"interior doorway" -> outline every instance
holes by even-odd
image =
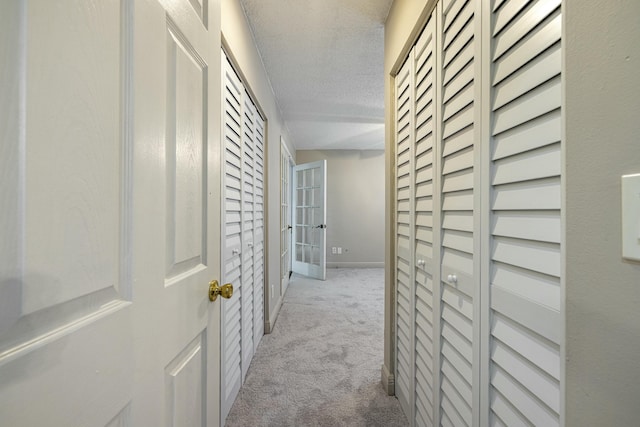
[[[293,197],[294,213],[293,242],[294,246],[292,271],[296,273],[320,280],[326,280],[326,175],[327,163],[325,159],[319,161],[297,165],[293,169]]]
[[[281,224],[281,284],[280,295],[284,295],[288,286],[290,277],[292,273],[292,258],[291,254],[292,238],[292,207],[291,203],[292,197],[292,184],[291,180],[292,172],[295,162],[285,143],[284,139],[281,136],[281,160],[280,164],[281,170],[281,212],[280,216]]]

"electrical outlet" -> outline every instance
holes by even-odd
[[[271,284],[271,293],[270,295],[272,299],[274,295],[274,286],[275,285]]]
[[[336,247],[332,247],[332,251],[331,249],[332,254],[337,254],[337,249]]]
[[[343,248],[339,247],[337,249],[337,254],[342,254],[342,249]]]

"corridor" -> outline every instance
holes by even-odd
[[[395,397],[386,395],[381,387],[379,375],[383,352],[383,313],[384,269],[327,269],[327,281],[320,281],[298,276],[293,277],[285,296],[282,308],[273,332],[264,336],[249,368],[247,378],[227,419],[226,426],[404,426],[409,425]]]

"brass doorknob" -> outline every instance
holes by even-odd
[[[233,295],[233,285],[229,283],[219,287],[218,280],[212,280],[209,285],[209,300],[213,302],[216,300],[218,295],[222,296],[223,298],[228,299]]]

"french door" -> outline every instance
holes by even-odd
[[[293,226],[291,224],[291,179],[293,164],[293,160],[283,140],[281,142],[281,158],[280,162],[281,168],[281,211],[280,215],[281,225],[281,282],[280,295],[284,295],[288,286],[290,273],[292,272],[291,263],[291,239]]]
[[[219,11],[188,0],[167,2],[120,0],[93,2],[35,0],[27,2],[3,2],[0,12],[0,49],[3,53],[1,110],[3,119],[2,154],[0,273],[0,425],[112,426],[123,425],[219,426],[220,302],[208,300],[210,282],[219,277],[220,234],[219,93],[219,58],[220,34]]]
[[[292,269],[296,273],[321,280],[325,280],[326,274],[326,159],[316,162],[298,165],[293,167],[293,183],[295,216],[293,230],[293,239],[294,245]]]

